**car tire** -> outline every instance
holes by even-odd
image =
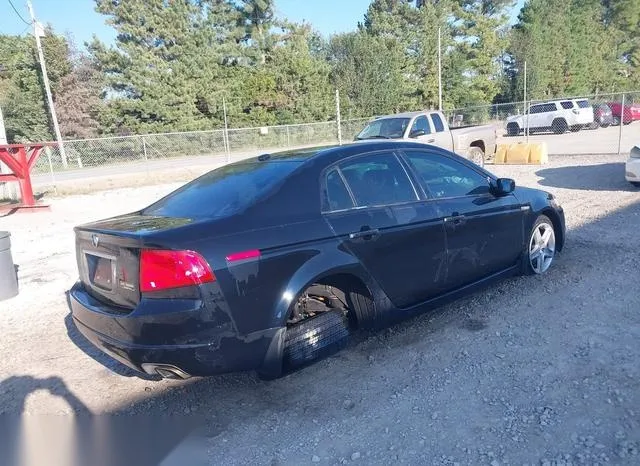
[[[342,349],[346,344],[351,333],[348,317],[343,310],[330,310],[304,320],[288,328],[286,332],[283,355],[283,370],[288,372],[302,367],[331,355]]]
[[[603,123],[599,125],[601,126],[599,127],[606,128],[610,126],[610,123]]]
[[[545,215],[540,215],[537,219],[530,231],[523,252],[523,271],[525,275],[541,275],[548,271],[551,266],[556,255],[556,237],[553,223],[550,218]]]
[[[473,146],[469,148],[468,154],[468,158],[477,165],[484,168],[485,156],[485,152],[479,147]]]
[[[578,132],[582,130],[582,125],[574,125],[570,127],[571,132]]]
[[[569,128],[567,123],[566,120],[562,119],[554,119],[552,123],[552,128],[554,133],[557,134],[563,134],[567,132]]]
[[[509,123],[507,126],[507,134],[510,136],[517,136],[520,132],[520,128],[518,124],[516,123]]]
[[[615,117],[614,116],[612,125],[614,126],[618,126],[620,123],[620,119],[619,117]]]

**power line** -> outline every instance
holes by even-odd
[[[31,26],[31,23],[27,22],[21,15],[16,8],[13,3],[12,0],[8,0],[9,3],[12,8],[16,14],[26,25]]]

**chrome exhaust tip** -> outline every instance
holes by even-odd
[[[191,378],[191,375],[187,373],[181,369],[175,366],[166,364],[156,364],[146,363],[141,366],[145,373],[152,375],[158,375],[166,379],[181,380],[185,380]]]

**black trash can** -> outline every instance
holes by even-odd
[[[10,232],[5,231],[0,231],[0,302],[16,296],[19,293],[17,276],[11,252]]]

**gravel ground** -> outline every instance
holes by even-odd
[[[276,381],[262,382],[249,373],[180,382],[143,380],[96,352],[70,327],[64,292],[76,278],[72,228],[75,224],[139,208],[174,188],[176,184],[120,190],[53,200],[53,212],[0,217],[0,228],[12,232],[14,261],[20,266],[21,294],[0,304],[0,352],[0,413],[53,414],[61,413],[170,414],[206,419],[206,439],[198,443],[211,464],[433,464],[437,465],[576,464],[638,464],[640,460],[640,299],[637,292],[640,277],[637,247],[640,228],[640,192],[623,181],[623,161],[613,156],[552,157],[546,166],[494,166],[492,172],[515,178],[518,184],[546,189],[556,194],[565,207],[569,231],[567,247],[544,277],[513,278],[455,303],[380,332],[360,335],[346,349],[335,356]]]

